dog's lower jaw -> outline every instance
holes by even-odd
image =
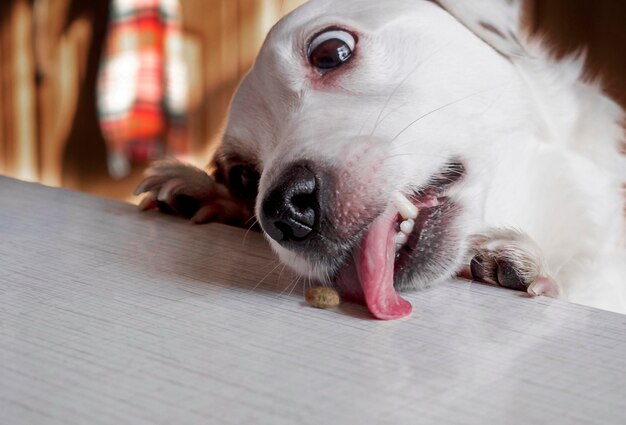
[[[394,275],[394,285],[397,290],[403,290],[414,289],[430,285],[453,275],[462,263],[466,250],[467,230],[461,224],[463,216],[463,210],[461,206],[452,200],[447,200],[440,205],[422,211],[419,218],[421,222],[410,236],[408,241],[399,251],[396,257]]]

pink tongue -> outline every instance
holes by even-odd
[[[393,227],[397,213],[393,209],[390,209],[375,220],[366,234],[359,249],[354,253],[354,260],[366,303],[370,311],[377,319],[386,320],[398,319],[409,315],[412,310],[411,303],[400,297],[394,288],[393,283],[395,252],[395,231]]]

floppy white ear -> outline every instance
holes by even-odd
[[[523,44],[527,36],[522,28],[522,15],[524,4],[523,0],[435,0],[439,5],[454,16],[469,29],[505,56],[512,57],[524,56],[526,53]]]

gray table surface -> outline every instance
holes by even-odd
[[[406,320],[386,322],[372,320],[363,307],[346,303],[336,310],[318,310],[307,306],[302,300],[302,285],[280,267],[260,235],[218,225],[195,226],[183,220],[154,213],[139,213],[132,205],[0,178],[0,424],[11,424],[515,424],[626,424],[626,316],[541,298],[530,299],[510,291],[467,282],[451,282],[408,295],[415,313]]]

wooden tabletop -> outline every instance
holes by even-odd
[[[402,321],[374,321],[363,307],[346,303],[336,310],[317,310],[303,303],[302,286],[275,259],[260,235],[220,225],[195,226],[183,220],[155,213],[139,213],[132,205],[0,178],[0,424],[8,424],[448,424],[626,424],[626,316],[541,298],[531,299],[514,292],[467,282],[451,282],[406,296],[414,305],[414,315]]]

